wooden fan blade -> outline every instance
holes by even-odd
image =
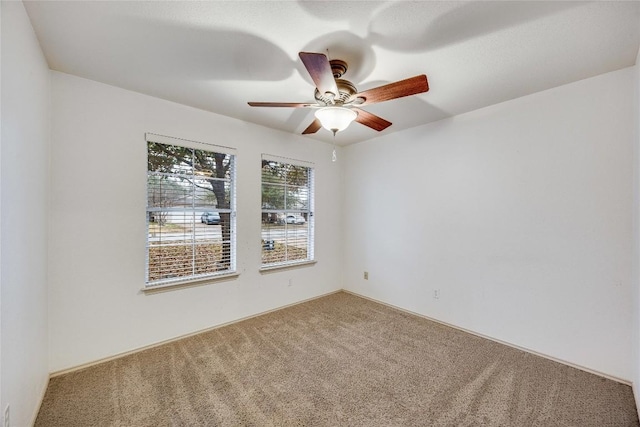
[[[248,102],[248,105],[255,107],[281,107],[302,108],[306,108],[310,107],[317,106],[317,104],[311,103],[291,103],[269,102]]]
[[[368,90],[357,94],[355,98],[363,98],[364,102],[356,105],[360,106],[372,104],[421,93],[429,91],[428,83],[426,75],[421,75]]]
[[[392,123],[382,118],[364,110],[357,108],[352,108],[352,110],[357,112],[358,116],[356,117],[355,121],[359,123],[369,127],[377,131],[381,131],[389,127]]]
[[[303,135],[306,134],[311,134],[315,133],[321,128],[321,124],[319,120],[315,119],[302,133]]]
[[[336,96],[339,94],[337,87],[329,61],[324,54],[318,53],[300,52],[299,56],[315,84],[321,94],[324,94],[328,92]]]

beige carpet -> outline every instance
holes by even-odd
[[[630,387],[505,346],[345,293],[339,293],[52,379],[35,426],[127,426],[568,426],[639,426],[636,410]]]

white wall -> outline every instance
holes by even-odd
[[[468,113],[464,115],[350,146],[345,149],[345,240],[345,287],[350,290],[460,327],[625,380],[632,380],[631,243],[633,111],[633,68],[628,68]],[[432,298],[435,289],[440,289],[440,299]],[[362,280],[364,271],[369,271],[369,281]]]
[[[22,2],[1,2],[1,47],[2,53],[1,76],[1,107],[2,115],[1,148],[0,237],[1,329],[0,361],[2,369],[0,409],[10,405],[11,426],[27,426],[32,422],[48,380],[47,285],[48,186],[49,168],[50,114],[50,74]]]
[[[53,71],[52,106],[53,110],[51,191],[52,199],[50,254],[50,296],[51,372],[58,371],[340,289],[342,258],[340,250],[341,223],[340,166],[331,162],[332,146],[300,136],[287,134],[181,105]],[[145,131],[237,148],[237,241],[238,279],[150,295],[141,294],[145,276],[145,252],[146,154]],[[261,152],[314,162],[316,170],[316,265],[266,274],[259,273],[261,255],[260,174]]]

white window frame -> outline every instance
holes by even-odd
[[[229,208],[222,208],[206,209],[223,213],[229,213],[230,245],[229,265],[227,269],[211,273],[184,275],[180,277],[151,280],[149,270],[150,265],[149,258],[152,235],[149,231],[150,218],[153,212],[160,211],[168,211],[168,209],[149,206],[149,191],[148,184],[150,175],[159,173],[149,171],[147,167],[146,215],[147,226],[146,231],[145,282],[144,291],[153,290],[184,285],[189,285],[199,282],[232,277],[238,275],[236,268],[236,253],[237,249],[236,240],[236,178],[237,156],[234,148],[149,133],[145,133],[145,139],[147,159],[149,155],[149,143],[157,143],[213,153],[226,154],[230,156],[229,178],[230,192]],[[195,224],[197,214],[203,207],[195,207],[195,197],[193,197],[194,203],[191,207],[171,208],[170,211],[180,212],[193,215]],[[195,254],[195,247],[198,243],[198,235],[194,225],[192,246]],[[196,177],[195,172],[191,177]]]
[[[282,209],[270,209],[262,206],[262,191],[264,183],[261,176],[261,218],[266,214],[306,214],[308,231],[307,238],[306,252],[307,256],[303,259],[298,259],[275,262],[266,262],[261,261],[261,266],[260,271],[266,271],[303,265],[308,264],[315,264],[315,170],[314,163],[266,154],[262,154],[261,165],[263,161],[267,161],[307,168],[308,170],[308,181],[307,185],[309,197],[307,209],[287,209],[286,206]],[[261,226],[262,243],[261,254],[265,249],[265,236],[264,231]]]

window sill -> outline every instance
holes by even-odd
[[[287,269],[291,269],[301,267],[305,267],[313,265],[318,262],[314,260],[310,260],[312,261],[307,261],[291,263],[272,265],[260,268],[259,272],[264,274],[273,272]]]
[[[173,282],[147,286],[141,289],[142,292],[146,294],[150,294],[175,290],[188,287],[207,285],[213,282],[232,280],[236,279],[240,274],[236,272],[218,275]]]

